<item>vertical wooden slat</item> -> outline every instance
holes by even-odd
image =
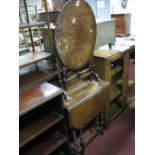
[[[35,48],[33,40],[32,32],[31,28],[29,28],[29,32],[31,40],[32,48],[34,52],[35,50]],[[27,6],[26,0],[22,0],[24,1],[24,5],[26,13],[27,22],[30,23],[29,18]]]

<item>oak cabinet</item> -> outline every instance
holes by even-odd
[[[105,120],[106,128],[110,126],[117,118],[122,112],[127,105],[128,84],[128,70],[129,56],[128,51],[123,52],[108,50],[96,50],[94,53],[94,59],[96,72],[97,72],[101,79],[107,81],[111,83],[110,100],[110,104],[108,108],[105,112]]]

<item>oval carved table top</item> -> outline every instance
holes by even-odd
[[[70,0],[65,6],[59,16],[57,20],[55,37],[57,50],[57,53],[60,59],[64,65],[68,68],[72,70],[76,70],[80,69],[86,65],[91,57],[93,53],[96,39],[96,25],[95,18],[93,12],[88,4],[83,0]]]

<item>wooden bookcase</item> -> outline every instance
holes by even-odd
[[[47,66],[43,66],[41,66],[45,68],[46,67],[46,71],[45,69],[41,69],[38,64],[43,60],[51,57],[51,54],[46,52],[40,51],[42,52],[35,52],[33,53],[31,52],[24,55],[20,56],[19,61],[19,66],[20,70],[19,75],[19,87],[20,91],[22,91],[39,83],[52,80],[55,77],[57,77],[57,72],[58,71],[54,70],[49,71]]]
[[[23,16],[24,17],[26,21],[21,20],[19,26],[19,30],[21,33],[30,32],[26,35],[28,39],[30,36],[31,43],[31,47],[30,45],[28,46],[29,52],[24,52],[24,55],[19,56],[19,63],[20,73],[19,78],[20,84],[19,82],[20,91],[25,90],[25,88],[31,87],[39,83],[52,80],[57,74],[54,60],[53,51],[48,51],[44,49],[45,43],[40,42],[40,46],[36,45],[35,44],[34,42],[35,38],[32,33],[33,30],[38,30],[38,31],[41,35],[42,36],[38,35],[38,37],[43,37],[42,28],[46,27],[48,34],[47,32],[47,37],[50,43],[52,44],[53,39],[52,38],[52,34],[50,30],[50,21],[49,17],[47,4],[47,0],[42,0],[43,5],[44,3],[44,8],[46,15],[44,19],[45,20],[38,20],[38,16],[40,11],[38,7],[38,4],[42,2],[36,1],[21,0],[20,3],[21,4],[19,7],[19,12],[23,11],[23,14],[20,14],[20,20]],[[29,10],[30,8],[28,7],[32,7],[35,6],[36,17],[34,21],[31,20],[32,16],[32,13],[31,16]],[[24,71],[24,74],[20,74],[23,73]],[[21,15],[26,15],[24,16]]]
[[[62,98],[63,90],[52,85],[48,83],[43,83],[36,86],[30,88],[20,93],[19,117],[20,128],[19,129],[19,150],[21,155],[50,155],[48,154],[57,155],[69,155],[69,148],[67,136],[68,138],[68,136],[65,123],[63,107],[62,102]]]
[[[110,104],[108,108],[105,112],[105,119],[106,117],[105,123],[106,128],[111,126],[117,119],[117,118],[123,111],[127,106],[128,84],[128,71],[129,55],[128,50],[123,52],[107,50],[97,50],[94,52],[94,56],[95,68],[100,78],[111,83],[110,102]]]

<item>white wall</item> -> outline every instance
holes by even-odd
[[[131,13],[131,34],[134,35],[135,35],[135,3],[134,5],[135,1],[136,0],[128,0],[127,7],[128,8],[124,9],[121,7],[121,0],[110,0],[110,6],[111,10],[110,8],[111,13]]]

